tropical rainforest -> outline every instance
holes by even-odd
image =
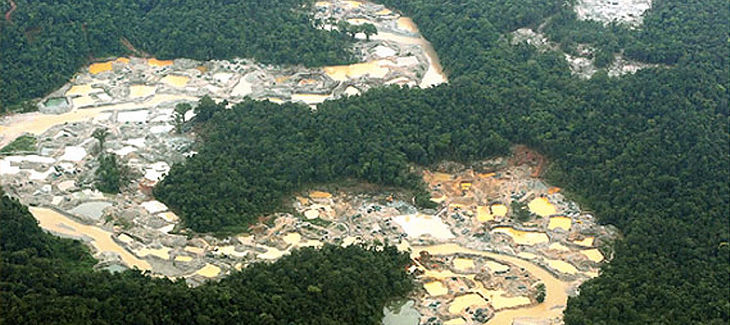
[[[237,57],[254,58],[262,63],[283,64],[300,64],[311,66],[348,63],[355,59],[350,49],[351,37],[345,33],[331,32],[313,28],[311,17],[311,1],[302,0],[250,1],[206,1],[184,0],[166,1],[154,0],[132,1],[94,0],[15,0],[17,7],[8,20],[0,19],[0,112],[24,110],[27,100],[43,96],[64,84],[83,65],[94,59],[128,55],[151,55],[161,59],[185,57],[199,60],[222,59]],[[1,1],[0,12],[10,11],[8,1]]]
[[[394,247],[365,248],[356,245],[345,248],[329,245],[317,250],[310,248],[298,250],[274,263],[255,264],[218,282],[212,282],[190,289],[184,281],[153,278],[133,269],[118,273],[92,270],[95,261],[84,244],[68,239],[60,239],[42,231],[29,211],[16,200],[0,193],[0,300],[2,304],[0,323],[7,324],[314,324],[380,324],[383,308],[391,299],[403,297],[412,289],[413,281],[403,270],[410,262],[408,255],[397,251]]]
[[[321,104],[314,113],[304,106],[248,101],[224,110],[225,103],[201,102],[205,114],[200,154],[172,168],[169,176],[154,190],[157,197],[178,211],[188,226],[197,231],[221,231],[251,224],[259,214],[275,211],[289,194],[312,183],[331,182],[347,177],[419,191],[422,187],[412,169],[446,159],[467,162],[508,153],[510,143],[526,144],[546,154],[553,163],[547,177],[596,212],[602,222],[614,224],[623,231],[624,238],[616,243],[614,260],[603,269],[602,276],[583,285],[580,296],[571,299],[564,318],[568,324],[605,323],[725,323],[729,318],[728,287],[728,177],[729,165],[728,150],[728,9],[722,1],[656,1],[642,28],[634,31],[622,26],[578,22],[571,10],[554,1],[485,1],[385,0],[385,4],[399,9],[416,21],[425,37],[432,41],[450,77],[450,83],[431,89],[380,88],[358,96]],[[546,27],[567,50],[576,42],[586,42],[613,55],[621,54],[661,65],[619,78],[610,78],[604,70],[585,81],[572,75],[561,53],[542,52],[527,44],[511,45],[507,33],[521,26],[538,27],[544,19],[550,23]],[[586,39],[576,38],[580,31],[604,34]],[[602,44],[607,36],[615,37],[618,47]]]
[[[525,144],[545,154],[552,163],[546,177],[600,217],[600,221],[619,227],[623,237],[614,244],[615,257],[602,268],[601,276],[582,285],[579,295],[570,299],[564,316],[566,324],[726,324],[730,319],[730,238],[730,169],[728,113],[730,11],[725,0],[655,0],[639,29],[579,21],[564,0],[509,1],[381,0],[414,19],[424,36],[432,42],[449,76],[449,84],[429,89],[375,88],[362,95],[323,103],[313,112],[301,105],[247,101],[233,106],[204,98],[196,105],[197,117],[190,122],[200,133],[199,154],[174,167],[153,193],[178,213],[189,228],[204,232],[228,232],[243,229],[261,215],[280,210],[289,194],[313,184],[351,178],[408,189],[424,205],[425,190],[414,170],[447,159],[466,163],[508,153],[511,144]],[[27,232],[2,232],[3,269],[3,299],[24,306],[44,297],[40,290],[6,289],[19,281],[51,289],[42,292],[67,298],[55,310],[93,305],[80,303],[103,298],[118,306],[134,303],[130,297],[145,297],[140,310],[162,308],[167,300],[183,307],[191,295],[233,304],[249,297],[225,288],[257,288],[258,281],[268,281],[266,272],[257,282],[249,282],[256,273],[248,269],[217,284],[186,290],[182,284],[144,278],[131,271],[120,275],[90,272],[87,257],[78,252],[70,259],[69,250],[29,248],[23,245],[46,245],[16,237]],[[526,43],[512,45],[509,32],[521,27],[541,29],[567,54],[580,43],[596,47],[596,63],[607,67],[617,55],[658,65],[627,76],[611,77],[603,70],[585,80],[572,75],[562,53],[539,50]],[[384,272],[398,280],[376,297],[363,297],[363,319],[347,319],[344,323],[373,323],[382,297],[399,295],[409,288],[396,270],[405,263],[395,252],[382,255],[356,247],[347,253],[371,258],[378,269],[358,270],[369,277]],[[292,269],[268,269],[264,264],[249,269],[297,273],[302,264],[337,259],[337,247],[318,251],[305,250],[281,260]],[[253,323],[265,323],[264,319],[288,323],[292,314],[257,309],[258,305],[241,303],[235,310],[250,311]],[[68,278],[109,277],[86,286],[60,285],[54,272],[74,273]],[[279,308],[292,307],[284,296],[251,291],[253,296],[280,302]],[[6,203],[27,219],[19,227],[37,230],[18,203]],[[300,283],[274,280],[273,284],[301,290]],[[215,320],[229,316],[227,307],[219,313],[201,313]],[[7,266],[30,269],[6,278]],[[108,290],[120,279],[129,279],[123,290]],[[65,241],[46,239],[52,247],[73,246]],[[216,46],[217,36],[208,35],[204,47]],[[303,281],[314,293],[323,288],[317,283]],[[220,308],[195,301],[199,310]],[[356,277],[339,285],[360,285]],[[318,307],[312,309],[340,311],[337,306]],[[5,320],[10,314],[16,307],[0,311]],[[150,310],[148,317],[170,315]],[[32,272],[43,268],[46,264],[53,272]],[[36,54],[28,62],[44,61]],[[338,314],[319,315],[342,320]],[[322,268],[342,266],[323,263]],[[86,290],[104,295],[89,296]],[[324,298],[322,304],[337,304]],[[43,313],[47,309],[25,309]]]

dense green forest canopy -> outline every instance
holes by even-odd
[[[728,9],[724,1],[656,1],[641,30],[579,22],[555,1],[488,1],[384,0],[385,4],[402,10],[418,23],[423,34],[431,40],[450,74],[450,84],[427,90],[388,88],[374,90],[358,97],[323,103],[314,114],[299,105],[283,105],[278,109],[270,103],[244,102],[227,111],[217,105],[204,126],[203,147],[198,155],[173,169],[154,194],[178,211],[191,228],[202,231],[224,230],[249,223],[254,215],[274,211],[283,197],[305,184],[351,177],[418,190],[421,186],[410,170],[413,165],[427,165],[445,158],[466,162],[506,153],[509,143],[523,143],[543,151],[554,162],[548,177],[595,212],[602,222],[615,224],[623,231],[624,239],[616,243],[616,256],[599,277],[581,287],[581,295],[571,299],[564,318],[568,324],[605,323],[726,323],[730,317],[728,273],[729,184],[728,125]],[[631,57],[668,65],[617,78],[609,78],[604,70],[585,81],[572,76],[561,53],[543,53],[526,44],[510,45],[506,33],[526,24],[533,26],[545,18],[552,19],[554,34],[566,25],[595,30],[618,39]],[[600,37],[585,41],[601,48]],[[488,14],[508,10],[512,15]],[[569,42],[571,35],[555,40]]]
[[[148,54],[160,58],[189,58],[203,60],[239,57],[254,58],[263,63],[286,64],[301,64],[309,66],[350,63],[354,58],[350,50],[351,38],[346,34],[315,29],[311,19],[311,0],[231,1],[217,0],[205,1],[183,0],[168,1],[154,0],[132,1],[94,0],[14,0],[17,5],[10,22],[0,18],[0,113],[10,109],[19,110],[23,101],[42,96],[66,83],[77,70],[91,59],[115,56]],[[3,13],[10,8],[6,1],[2,1]]]
[[[390,88],[372,90],[363,95],[321,104],[313,114],[304,106],[247,101],[228,110],[206,98],[198,104],[197,126],[203,133],[199,154],[174,168],[154,193],[179,213],[189,227],[203,231],[234,230],[251,222],[251,217],[277,210],[288,193],[314,182],[327,182],[349,177],[408,188],[423,196],[424,190],[410,168],[449,159],[468,162],[506,153],[510,143],[523,143],[542,151],[554,162],[547,177],[592,210],[603,221],[620,227],[624,238],[616,243],[614,259],[603,268],[601,276],[582,285],[580,295],[570,299],[565,314],[566,324],[725,324],[730,320],[729,265],[730,166],[728,120],[728,34],[730,19],[726,0],[655,0],[642,28],[633,31],[622,26],[580,22],[558,0],[500,1],[382,0],[412,17],[435,47],[450,76],[450,84],[426,90]],[[217,303],[190,305],[195,312],[248,297],[226,288],[259,284],[236,276],[215,285],[187,291],[182,284],[149,279],[128,271],[113,280],[83,281],[100,286],[81,286],[79,280],[106,273],[73,273],[93,262],[70,249],[52,249],[41,240],[16,230],[3,233],[2,273],[4,301],[14,303],[2,315],[32,315],[41,321],[58,317],[89,317],[126,309],[113,320],[127,317],[172,317],[159,301],[171,301],[178,306],[203,300]],[[536,27],[546,20],[545,32],[569,52],[576,43],[590,43],[606,53],[617,53],[664,66],[613,79],[601,72],[584,81],[572,76],[561,53],[541,52],[526,44],[510,45],[507,33],[522,26]],[[256,305],[245,305],[184,315],[184,320],[209,321],[194,314],[229,320],[228,309],[250,316],[251,323],[262,323],[271,318],[294,322],[291,311],[262,310]],[[327,262],[346,254],[334,247],[318,252],[306,250],[292,256],[291,264],[269,272],[295,272],[310,260],[321,268],[342,264]],[[358,266],[389,265],[382,269],[358,269],[362,278],[402,266],[397,256],[382,258],[369,251],[355,250],[351,253],[377,257],[352,264]],[[348,323],[374,323],[379,306],[365,304],[361,319],[344,319],[338,314],[322,315]],[[391,285],[375,297],[363,297],[363,302],[383,301],[408,289],[408,285]],[[289,307],[290,297],[262,294],[262,301],[282,301],[271,308]],[[43,62],[46,53],[28,51],[22,62]],[[215,34],[200,34],[203,48],[215,46]],[[369,287],[368,279],[354,278],[348,284]],[[3,37],[2,42],[24,42],[18,30],[13,38]],[[336,307],[308,306],[313,311],[341,311]],[[119,308],[100,309],[99,300]],[[304,281],[314,293],[323,287]],[[3,70],[0,85],[4,90],[8,81]],[[19,227],[31,221],[10,220]],[[338,302],[331,295],[322,304]],[[37,292],[22,286],[39,285]],[[78,307],[78,313],[60,313]],[[103,34],[100,26],[89,32]],[[148,44],[129,38],[137,46]],[[114,4],[124,9],[127,2]],[[275,277],[275,282],[292,283]]]
[[[0,300],[0,323],[7,324],[314,324],[380,324],[383,308],[390,300],[404,296],[412,289],[413,281],[404,271],[411,258],[390,246],[380,250],[355,245],[344,248],[329,245],[319,250],[310,248],[298,250],[274,263],[257,263],[218,282],[212,282],[190,289],[184,281],[153,278],[132,270],[113,274],[106,271],[96,271],[91,268],[96,262],[81,243],[67,239],[61,239],[43,232],[27,208],[0,192]]]

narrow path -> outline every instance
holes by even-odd
[[[136,49],[128,39],[124,37],[121,37],[120,40],[123,46],[136,55],[142,57],[150,57],[150,54],[146,52]]]
[[[5,18],[7,22],[12,23],[11,18],[12,13],[17,9],[17,5],[16,4],[13,0],[9,0],[11,7],[9,11],[5,13]]]

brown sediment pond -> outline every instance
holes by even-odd
[[[487,324],[511,324],[513,320],[523,317],[530,317],[542,319],[549,319],[560,317],[567,303],[567,293],[570,283],[562,281],[543,268],[530,262],[517,257],[482,251],[471,249],[454,244],[442,244],[431,246],[414,246],[412,252],[412,258],[418,257],[421,251],[425,251],[432,255],[447,255],[464,254],[488,257],[497,261],[513,264],[524,269],[545,284],[546,290],[546,296],[544,302],[519,308],[500,310],[496,312],[494,317],[487,322]],[[453,306],[457,310],[461,305]]]
[[[511,227],[495,227],[492,232],[505,234],[511,237],[516,244],[521,245],[533,245],[545,243],[549,242],[549,238],[545,233],[541,232],[537,232],[517,230]]]
[[[594,237],[587,237],[581,240],[576,240],[572,242],[575,244],[581,246],[588,247],[592,247],[594,242]]]
[[[197,271],[196,270],[196,274],[205,277],[210,278],[215,277],[220,274],[221,270],[220,268],[214,265],[210,264],[206,264],[204,267]]]
[[[602,253],[597,249],[587,249],[589,250],[584,250],[580,252],[587,257],[590,260],[596,263],[598,263],[604,260],[604,257]]]
[[[557,228],[561,228],[565,230],[565,231],[569,231],[572,224],[572,222],[571,218],[562,216],[557,216],[555,217],[551,217],[549,221],[548,228],[550,230],[554,230]]]
[[[384,78],[390,70],[389,68],[385,67],[386,61],[384,60],[377,60],[368,62],[351,64],[352,65],[328,66],[323,68],[326,74],[334,80],[339,81],[346,81],[352,79],[356,79],[368,75],[373,78]]]
[[[530,211],[542,217],[548,217],[553,214],[557,213],[555,206],[546,198],[542,197],[534,199],[528,203],[528,207]]]
[[[97,227],[81,224],[54,210],[46,208],[30,207],[29,210],[42,228],[50,232],[75,238],[90,238],[92,246],[99,252],[110,252],[117,253],[125,264],[130,267],[136,267],[141,270],[151,270],[151,266],[145,261],[138,258],[126,250],[112,239],[112,233]]]
[[[173,64],[173,61],[171,60],[159,60],[155,58],[150,58],[147,63],[151,66],[160,67],[168,66]]]
[[[112,65],[113,61],[108,61],[106,62],[94,63],[89,66],[89,72],[92,74],[96,74],[107,71],[111,71],[112,69]]]
[[[444,284],[440,281],[430,281],[432,282],[428,282],[423,285],[425,289],[430,296],[437,296],[444,295],[448,293],[448,290]]]
[[[161,82],[171,86],[174,87],[182,87],[186,86],[190,79],[190,78],[186,76],[176,75],[172,75],[172,74],[164,77],[160,80]]]

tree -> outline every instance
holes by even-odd
[[[97,180],[96,187],[99,191],[106,193],[119,193],[122,186],[126,184],[130,177],[128,167],[122,163],[116,154],[110,153],[112,154],[102,154],[99,158],[99,166],[96,171],[96,176]]]
[[[178,134],[182,134],[185,121],[185,116],[186,112],[193,108],[189,103],[180,103],[175,106],[172,116],[175,129]]]
[[[404,270],[411,261],[407,253],[399,253],[395,247],[366,248],[357,244],[346,247],[326,245],[320,249],[309,248],[297,249],[273,263],[256,263],[219,281],[211,281],[194,288],[188,287],[182,279],[174,280],[146,276],[137,269],[114,273],[92,269],[97,262],[81,242],[57,237],[43,231],[25,206],[3,194],[0,188],[0,265],[0,284],[3,307],[0,311],[0,324],[84,324],[298,324],[374,324],[382,318],[382,310],[389,301],[405,297],[414,288],[412,279]],[[354,304],[342,299],[343,291],[354,301],[368,302]],[[233,299],[240,296],[247,299]]]
[[[536,286],[536,294],[535,298],[538,303],[540,303],[544,302],[546,295],[546,288],[544,283],[538,283]]]
[[[94,130],[92,134],[92,137],[98,140],[100,148],[100,152],[104,153],[103,152],[104,145],[105,141],[109,134],[108,129],[104,128],[99,128],[95,130]]]
[[[344,20],[341,20],[337,22],[337,29],[340,33],[345,34],[349,34],[351,38],[354,38],[355,32],[356,34],[355,28],[356,26],[351,25],[350,23]]]
[[[202,123],[207,121],[213,117],[215,113],[225,109],[228,104],[226,100],[220,103],[217,103],[213,100],[206,94],[199,102],[195,109],[196,116],[194,121],[197,123]]]
[[[367,23],[363,25],[362,32],[366,35],[366,39],[369,41],[371,36],[376,34],[378,33],[377,29],[373,24]]]

